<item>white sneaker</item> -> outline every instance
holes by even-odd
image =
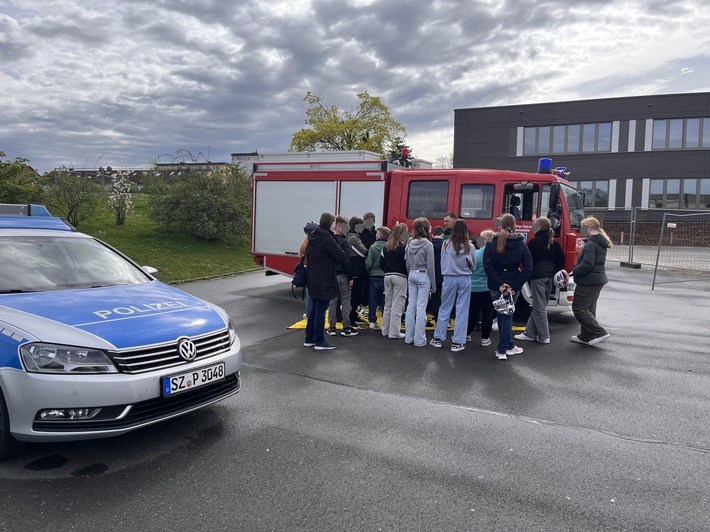
[[[516,346],[506,351],[506,354],[509,356],[522,354],[523,353],[523,349],[520,347]]]
[[[488,338],[483,338],[481,341],[481,345],[483,346],[487,346],[491,345],[492,341]]]
[[[587,342],[581,339],[577,336],[576,335],[571,337],[571,341],[577,343],[588,345],[589,345],[589,342]]]
[[[405,334],[399,332],[394,335],[389,335],[388,338],[391,339],[400,339],[405,338]]]
[[[377,323],[375,322],[370,322],[369,327],[369,329],[373,329],[371,330],[377,329]]]
[[[522,341],[535,341],[535,338],[528,336],[524,333],[521,333],[514,336],[514,339]]]
[[[539,339],[538,337],[537,342],[544,344],[549,344],[550,342],[550,338],[544,339]]]
[[[605,334],[605,335],[592,339],[587,343],[590,345],[595,345],[601,342],[610,337],[610,334]]]
[[[465,344],[460,344],[452,343],[450,348],[452,352],[456,352],[463,351],[465,348]]]
[[[492,331],[499,331],[498,323],[497,320],[493,322],[492,327]]]
[[[498,360],[507,360],[507,356],[506,353],[500,353],[496,352],[495,354]]]

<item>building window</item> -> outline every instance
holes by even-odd
[[[608,123],[595,123],[551,126],[531,127],[524,128],[524,144],[523,155],[527,156],[534,155],[544,156],[554,154],[594,153],[611,151],[611,138],[612,124]]]
[[[710,208],[710,179],[688,179],[675,178],[671,179],[651,179],[650,183],[649,200],[648,208],[681,209],[705,209]]]
[[[575,185],[578,192],[584,197],[584,207],[609,207],[609,182],[604,180],[591,181],[578,181]]]
[[[687,149],[710,148],[710,117],[706,118],[666,119],[655,119],[653,122],[653,139],[652,150],[670,150]]]

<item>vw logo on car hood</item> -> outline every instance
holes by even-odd
[[[197,354],[197,349],[194,343],[188,339],[181,339],[178,343],[178,352],[181,358],[187,361],[191,361],[194,360]]]

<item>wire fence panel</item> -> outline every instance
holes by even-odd
[[[710,212],[690,212],[686,210],[644,209],[636,207],[628,210],[612,210],[593,208],[585,209],[587,215],[596,217],[612,240],[614,247],[607,252],[607,260],[625,262],[654,268],[654,281],[652,288],[658,283],[691,281],[710,278]]]
[[[695,281],[699,280],[710,279],[710,213],[684,214],[665,213],[662,222],[657,250],[652,289],[656,284]]]

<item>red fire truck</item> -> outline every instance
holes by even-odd
[[[451,169],[407,168],[374,158],[351,160],[317,160],[317,154],[309,153],[306,161],[294,155],[294,160],[277,162],[261,161],[254,162],[253,183],[252,252],[256,263],[270,273],[292,275],[304,237],[303,226],[310,221],[317,221],[323,212],[362,217],[365,212],[375,212],[377,224],[391,227],[398,223],[405,223],[411,231],[413,221],[420,216],[428,218],[433,226],[443,225],[443,217],[449,212],[454,212],[466,222],[473,239],[484,229],[495,229],[495,219],[503,213],[513,213],[518,220],[517,229],[528,238],[533,238],[532,223],[538,216],[546,216],[557,223],[556,235],[566,254],[566,270],[571,271],[582,245],[579,229],[584,216],[583,202],[576,190],[564,177],[567,173],[562,169],[552,169],[550,159],[541,159],[538,172],[530,173],[484,169]],[[571,280],[567,289],[556,293],[552,304],[571,305],[574,284]],[[523,296],[530,302],[529,290],[523,289]]]

